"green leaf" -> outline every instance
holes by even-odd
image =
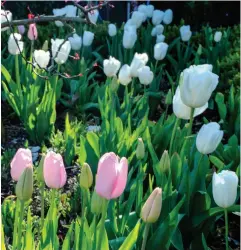
[[[99,143],[99,137],[93,132],[89,132],[86,134],[86,138],[88,142],[94,151],[97,157],[100,158]]]
[[[227,109],[226,106],[224,102],[224,95],[221,93],[217,93],[215,97],[215,100],[218,106],[218,109],[220,117],[222,120],[226,120],[225,119],[227,113]]]

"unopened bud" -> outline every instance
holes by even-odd
[[[44,182],[43,167],[45,156],[45,154],[42,154],[42,156],[37,169],[37,180],[40,182]]]
[[[202,54],[202,45],[200,43],[197,51],[197,54],[200,55]]]
[[[138,138],[138,142],[136,152],[136,156],[138,160],[140,160],[144,158],[145,154],[145,148],[142,138]]]
[[[93,182],[93,176],[90,166],[86,163],[84,163],[81,169],[80,178],[80,185],[82,188],[86,188],[86,189],[90,188]]]
[[[169,93],[167,93],[165,101],[166,105],[171,105],[172,103],[172,92],[170,88],[168,92]]]
[[[170,169],[170,158],[168,154],[168,152],[166,149],[163,153],[163,154],[160,161],[160,167],[161,173],[168,173],[168,172]]]
[[[47,52],[48,50],[48,41],[46,39],[42,47],[42,51],[43,50]]]
[[[96,191],[94,191],[92,195],[91,202],[91,212],[94,214],[99,215],[102,211],[102,209],[104,198],[103,198],[96,193]]]
[[[116,76],[114,76],[110,84],[110,87],[113,92],[116,92],[118,90],[119,86],[118,80]]]

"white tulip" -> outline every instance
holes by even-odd
[[[159,35],[162,34],[164,30],[164,26],[161,24],[158,25],[154,28],[156,28],[156,32],[158,36]]]
[[[140,83],[144,85],[148,85],[153,81],[154,75],[152,71],[151,72],[150,67],[146,66],[143,67],[139,69],[138,70],[138,76]]]
[[[141,25],[142,23],[143,22],[145,21],[145,14],[137,11],[135,11],[132,13],[132,17],[131,18],[134,23],[138,29]]]
[[[99,12],[97,9],[89,12],[88,13],[88,17],[91,23],[96,24],[97,20],[98,20]]]
[[[135,53],[135,54],[132,61],[130,66],[131,72],[131,76],[133,77],[137,77],[138,75],[138,69],[139,69],[145,66],[148,60],[148,55],[145,53],[141,54]]]
[[[16,33],[9,35],[8,44],[8,50],[10,54],[15,55],[19,54],[23,51],[23,47],[24,43],[21,41],[20,41],[22,36],[20,34]]]
[[[109,36],[113,37],[114,36],[117,34],[117,30],[116,25],[112,24],[109,24],[108,27],[108,32]]]
[[[1,9],[1,23],[4,23],[8,21],[11,22],[12,20],[12,14],[11,12],[7,10],[5,11]],[[9,29],[9,27],[4,27],[6,28],[1,28],[1,32],[5,31]]]
[[[159,43],[157,43],[154,47],[154,58],[157,60],[163,60],[165,57],[167,53],[168,48],[168,44],[167,44],[163,42]]]
[[[154,26],[155,24],[155,26],[161,23],[163,19],[164,15],[164,12],[159,10],[155,10],[153,11],[152,22]]]
[[[224,170],[217,174],[216,175],[216,171],[213,175],[212,182],[212,187],[213,197],[215,202],[218,206],[223,208],[227,208],[231,206],[235,203],[237,196],[238,181],[238,177],[235,172],[226,170]]]
[[[68,5],[64,7],[65,11],[65,16],[68,17],[76,17],[77,7],[72,5]]]
[[[222,32],[215,32],[214,39],[215,42],[219,42],[221,40],[222,36]]]
[[[35,50],[33,54],[33,57],[34,61],[37,65],[37,67],[39,67],[43,69],[46,68],[49,62],[50,58],[50,53],[48,50],[47,52],[43,50]]]
[[[220,126],[218,123],[214,122],[209,122],[211,123],[205,124],[203,125],[199,131],[197,135],[196,142],[196,146],[199,152],[203,154],[209,154],[215,151],[221,141],[223,137],[223,131],[220,130]]]
[[[147,15],[148,18],[152,18],[154,9],[154,6],[152,5],[147,5],[146,9]]]
[[[147,21],[146,20],[148,16],[146,15],[148,14],[147,11],[147,5],[143,4],[142,4],[138,6],[138,12],[140,12],[144,14],[144,18],[143,21]]]
[[[68,39],[71,45],[71,49],[74,50],[80,50],[80,49],[82,45],[82,39],[80,35],[79,37],[76,33],[72,35],[74,36],[73,37],[69,37]]]
[[[169,9],[165,11],[163,19],[163,23],[166,24],[170,24],[172,22],[173,18],[173,11],[170,9]]]
[[[156,40],[156,44],[164,42],[165,38],[166,37],[162,34],[158,35],[157,34]]]
[[[52,51],[52,55],[54,59],[57,64],[62,64],[66,62],[68,58],[71,48],[70,42],[69,41],[64,42],[64,41],[64,39],[51,39],[51,43],[52,43],[51,47]],[[60,46],[63,42],[65,43],[60,48]]]
[[[191,66],[183,71],[181,74],[180,81],[180,87],[181,97],[184,104],[188,106],[193,108],[197,108],[201,107],[206,104],[210,98],[212,93],[217,86],[218,82],[218,75],[212,73],[212,65],[204,64],[205,65],[201,65],[195,66],[196,65]]]
[[[110,56],[109,59],[110,60],[106,59],[103,62],[104,72],[107,77],[111,77],[115,76],[118,71],[119,70],[121,65],[120,61],[116,60],[115,58]]]
[[[173,111],[175,115],[179,118],[186,120],[189,120],[190,118],[191,112],[191,108],[185,105],[182,101],[180,93],[180,87],[178,86],[176,90],[175,94],[173,98]],[[194,112],[194,117],[195,117],[203,113],[208,107],[208,101],[205,105],[199,108],[196,108]]]
[[[131,74],[129,65],[126,64],[122,66],[119,72],[118,79],[121,84],[126,86],[127,85],[131,82],[132,78],[131,79]]]
[[[92,43],[94,39],[94,33],[93,33],[89,31],[84,31],[83,40],[83,46],[90,46]]]
[[[99,132],[101,130],[101,126],[95,125],[90,125],[85,129],[89,132]]]
[[[127,31],[136,32],[137,28],[136,25],[132,19],[130,19],[125,23],[124,27],[124,31]]]
[[[151,32],[151,36],[153,36],[153,37],[157,35],[157,32],[156,27],[153,27],[152,31]]]
[[[180,28],[180,32],[182,41],[189,41],[189,40],[191,37],[192,33],[190,29],[190,25],[184,25]]]
[[[128,29],[124,31],[123,40],[123,47],[127,49],[129,49],[133,48],[137,39],[137,35],[136,31],[132,30],[129,31]],[[129,26],[128,28],[130,28]]]

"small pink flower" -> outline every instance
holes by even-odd
[[[29,27],[28,34],[28,38],[31,40],[36,40],[38,36],[37,27],[36,29],[36,24],[30,24]]]
[[[119,160],[119,157],[112,152],[103,155],[99,161],[98,166],[96,181],[96,192],[101,196],[107,199],[108,200],[116,198],[120,196],[123,192],[126,186],[127,181],[128,167],[128,163],[126,158],[124,157]]]
[[[10,164],[11,168],[11,176],[13,180],[18,181],[25,168],[29,167],[28,166],[33,164],[32,161],[32,154],[30,150],[29,149],[19,148],[17,151]]]
[[[53,188],[57,189],[61,188],[65,185],[67,178],[67,176],[63,160],[61,155],[56,153],[52,151],[51,151],[49,152],[48,152],[44,160],[44,167],[43,171],[44,175],[44,179],[46,184],[49,188]]]

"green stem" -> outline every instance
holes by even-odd
[[[96,235],[97,237],[96,232],[96,214],[95,214],[93,219],[94,223],[93,221],[94,225],[94,230],[93,228],[94,237],[92,250],[95,250],[96,248],[96,237],[97,239]]]
[[[169,150],[170,156],[172,155],[173,145],[174,140],[176,132],[179,122],[179,120],[181,119],[177,118],[176,119],[172,133],[170,144],[170,146]]]
[[[104,237],[105,225],[105,221],[108,205],[108,200],[104,200],[103,203],[102,210],[102,214],[100,224],[99,233],[98,242],[96,250],[101,250],[101,246],[103,235]]]
[[[19,60],[18,55],[15,55],[15,70],[16,82],[19,86],[20,85],[20,81],[19,70]]]
[[[150,223],[146,223],[145,225],[144,234],[142,245],[141,250],[145,250],[147,240],[149,232],[150,226],[151,224]]]
[[[19,250],[21,249],[21,245],[22,231],[22,226],[24,211],[24,201],[20,201],[20,212],[19,219],[18,234],[17,249]]]
[[[41,230],[43,229],[44,223],[44,182],[42,182],[41,185],[40,189],[41,195]]]
[[[191,108],[190,119],[189,126],[188,135],[186,136],[190,136],[192,132],[193,121],[194,119],[194,114],[195,108]]]
[[[13,245],[12,243],[13,247],[13,250],[17,249],[16,248],[17,238],[18,225],[19,213],[19,200],[17,199],[16,201],[15,214],[14,226],[13,239]]]
[[[82,191],[82,208],[81,215],[82,213],[81,224],[81,229],[80,238],[81,250],[83,246],[82,247],[84,232],[84,227],[85,215],[86,199],[86,192],[84,191],[87,191],[83,188],[81,189]]]
[[[157,60],[156,59],[155,68],[154,72],[156,73],[158,64],[159,61]]]
[[[227,208],[224,209],[225,221],[225,238],[226,246],[226,250],[229,250],[228,237],[228,213]]]

